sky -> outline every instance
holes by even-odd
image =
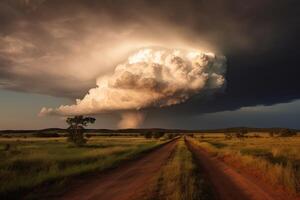
[[[297,33],[299,22],[297,0],[279,0],[275,2],[270,0],[239,1],[235,0],[171,0],[160,1],[156,0],[73,0],[1,0],[0,8],[0,129],[38,129],[52,127],[66,127],[65,117],[80,114],[95,116],[97,119],[92,128],[107,128],[150,127],[195,129],[220,128],[238,126],[265,127],[281,127],[300,128],[299,118],[300,114],[299,54]]]

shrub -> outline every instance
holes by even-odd
[[[225,139],[232,139],[232,134],[230,133],[224,133],[225,137]]]
[[[165,133],[163,132],[157,132],[153,134],[153,137],[156,139],[158,139],[164,136]]]
[[[189,133],[191,134],[187,134],[187,136],[192,137],[193,139],[194,135],[195,134]]]
[[[146,132],[144,135],[145,138],[148,139],[152,138],[153,135],[152,132]]]
[[[245,136],[248,132],[246,129],[241,129],[239,130],[235,133],[235,136],[238,138],[244,138]]]
[[[48,138],[53,137],[59,137],[61,136],[57,133],[52,133],[54,132],[50,133],[52,132],[47,133],[43,132],[36,132],[38,133],[34,133],[33,136],[38,137],[48,137],[46,138],[50,137]]]
[[[169,133],[167,135],[167,139],[173,139],[175,136],[175,134]]]
[[[291,137],[297,135],[297,132],[293,130],[289,129],[282,129],[279,134],[280,137]]]
[[[11,148],[11,146],[8,142],[6,145],[5,143],[4,150],[5,151],[9,151]]]

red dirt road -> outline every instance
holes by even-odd
[[[186,143],[195,156],[198,163],[202,168],[211,183],[216,194],[216,199],[227,200],[280,200],[284,199],[287,200],[292,198],[287,197],[283,198],[273,193],[268,192],[260,186],[249,179],[248,179],[224,163],[211,156],[206,152],[202,149],[192,143],[187,138]]]
[[[103,175],[99,175],[91,180],[85,180],[79,181],[73,186],[71,186],[69,190],[61,199],[66,200],[125,200],[140,199],[144,192],[147,188],[151,179],[167,161],[169,157],[175,149],[178,140],[175,140],[162,146],[155,150],[147,154],[143,157],[138,160],[131,162],[125,164],[117,168],[110,171]]]

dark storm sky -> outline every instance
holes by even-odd
[[[107,72],[131,51],[144,45],[153,44],[169,45],[178,40],[185,44],[201,45],[218,53],[225,55],[227,59],[226,88],[224,92],[204,101],[196,97],[183,104],[161,109],[148,109],[144,127],[208,128],[246,125],[253,126],[283,126],[300,128],[300,123],[296,120],[300,117],[299,108],[300,91],[299,74],[299,4],[297,0],[254,0],[250,1],[236,0],[119,0],[73,0],[1,0],[0,5],[0,86],[1,109],[6,111],[0,113],[0,128],[12,128],[11,123],[18,113],[14,109],[19,109],[27,120],[19,124],[21,128],[53,126],[63,126],[59,120],[48,119],[46,126],[39,117],[38,123],[34,124],[37,117],[31,113],[39,110],[46,98],[50,99],[46,106],[59,105],[82,97],[90,88],[94,87],[96,77]],[[113,127],[116,122],[115,116],[98,116],[97,127]],[[39,103],[30,103],[30,109],[23,109],[27,105],[23,99]],[[93,51],[106,58],[100,59],[93,57]]]

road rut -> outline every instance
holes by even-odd
[[[152,177],[156,175],[164,164],[168,161],[168,159],[174,150],[177,144],[177,140],[173,140],[175,141],[170,142],[147,154],[143,157],[133,162],[130,162],[97,177],[93,178],[93,180],[86,180],[78,181],[73,187],[71,186],[67,192],[59,199],[66,200],[124,200],[141,199],[144,192],[147,188]]]
[[[251,180],[239,173],[234,169],[224,163],[209,155],[206,151],[192,143],[190,139],[186,139],[186,143],[188,147],[195,157],[197,162],[204,172],[207,178],[211,183],[216,194],[216,199],[227,200],[282,200],[295,199],[287,196],[284,197],[276,195],[276,193],[270,193],[268,192]]]

